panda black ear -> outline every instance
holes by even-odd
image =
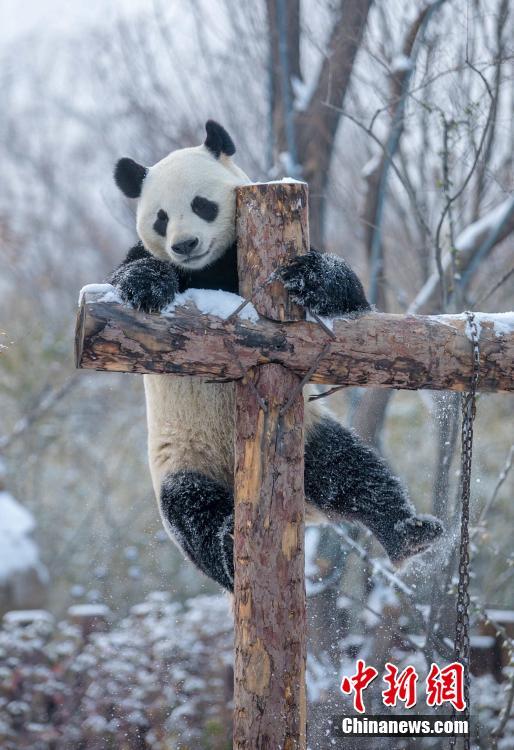
[[[147,168],[139,164],[130,158],[124,157],[117,162],[114,173],[114,178],[118,187],[127,197],[136,198],[140,196],[143,182],[148,172]]]
[[[213,120],[207,120],[205,127],[207,135],[204,145],[217,159],[222,153],[228,156],[231,156],[235,153],[236,149],[231,137],[225,129],[220,124]]]

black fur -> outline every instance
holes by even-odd
[[[148,172],[147,168],[139,164],[130,158],[124,157],[117,162],[114,173],[114,178],[117,185],[122,192],[129,198],[138,198],[141,194],[143,182]]]
[[[359,521],[369,528],[381,543],[391,560],[397,563],[425,549],[443,533],[443,527],[439,520],[431,516],[417,515],[401,484],[391,473],[385,462],[370,448],[362,443],[355,433],[345,429],[335,420],[327,418],[312,428],[307,437],[305,452],[305,492],[307,500],[334,519],[343,518]]]
[[[311,249],[309,253],[296,259],[279,271],[281,278],[295,300],[320,315],[340,315],[356,312],[364,312],[370,309],[362,285],[354,272],[341,258]],[[220,289],[238,294],[237,253],[236,244],[231,245],[220,258],[212,264],[197,270],[184,268],[165,261],[157,260],[139,242],[129,253],[122,266],[126,265],[136,258],[146,258],[150,261],[154,260],[157,264],[154,275],[163,276],[163,266],[169,266],[178,279],[178,286],[171,297],[167,294],[162,294],[162,287],[157,288],[155,297],[150,300],[148,285],[142,275],[142,266],[134,267],[134,277],[130,284],[131,289],[143,285],[142,294],[136,295],[151,303],[151,309],[158,311],[169,303],[177,290],[182,292],[189,288]],[[123,277],[125,281],[124,288],[119,289],[123,298],[130,302],[135,297],[124,294],[130,272],[126,271]],[[113,276],[110,282],[119,287],[117,277]]]
[[[198,270],[191,269],[191,270],[180,267],[176,268],[179,278],[179,291],[184,291],[189,288],[208,289],[220,290],[238,293],[237,254],[235,242],[231,247],[229,247],[221,257],[211,265]]]
[[[218,159],[222,152],[228,156],[231,156],[237,151],[231,137],[225,129],[220,124],[213,120],[207,120],[205,127],[207,136],[204,144],[211,153]]]
[[[233,590],[233,501],[231,492],[221,484],[197,472],[182,471],[167,476],[163,482],[161,493],[161,509],[177,541],[188,556],[202,571],[228,590]]]
[[[279,271],[280,276],[294,301],[320,315],[328,316],[333,315],[342,315],[354,312],[363,312],[371,309],[361,283],[354,271],[340,258],[334,255],[322,253],[312,248],[306,255],[297,257],[290,263]]]
[[[166,212],[162,209],[160,209],[157,214],[157,217],[153,225],[153,228],[156,233],[163,237],[166,237],[167,226],[169,218]]]
[[[219,212],[218,204],[201,196],[196,196],[193,200],[191,204],[192,211],[201,218],[208,222],[212,222],[216,219]]]
[[[353,432],[345,429],[335,420],[327,418],[315,426],[308,434],[305,449],[305,493],[307,502],[324,513],[333,520],[347,519],[360,522],[369,528],[380,542],[392,561],[397,564],[429,547],[443,532],[442,523],[432,516],[418,515],[398,480],[393,476],[384,461],[372,450],[363,444]],[[205,573],[230,591],[233,586],[233,495],[230,489],[199,473],[185,471],[168,475],[162,485],[161,508],[177,541],[195,564]]]
[[[122,298],[138,309],[148,312],[159,311],[172,302],[177,292],[183,292],[190,288],[218,289],[238,293],[238,283],[236,245],[232,245],[215,263],[203,269],[190,270],[156,258],[146,251],[141,241],[130,250],[122,264],[114,271],[109,280],[118,290]]]
[[[171,264],[157,259],[144,251],[146,254],[121,264],[119,268],[115,270],[111,276],[110,281],[119,291],[122,298],[136,308],[146,312],[160,311],[173,300],[178,290],[179,281],[174,268]],[[140,248],[137,246],[129,252],[137,255]]]
[[[142,258],[149,258],[153,257],[144,247],[143,243],[140,241],[135,245],[128,251],[127,255],[124,260],[120,265],[119,268],[135,260]]]

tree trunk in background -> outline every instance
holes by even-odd
[[[298,150],[300,161],[303,167],[303,175],[310,187],[310,227],[313,244],[323,244],[323,225],[326,203],[325,191],[328,181],[335,139],[341,115],[341,109],[347,92],[355,59],[360,46],[372,0],[342,0],[337,11],[337,19],[334,23],[327,54],[322,65],[316,88],[306,109],[298,114]]]
[[[287,102],[294,105],[292,80],[295,76],[301,83],[299,3],[295,0],[267,0],[270,42],[273,120],[275,133],[274,146],[276,162],[280,153],[286,151],[291,154],[291,144],[287,137],[286,119],[290,115],[294,125],[294,151],[304,179],[309,183],[310,195],[310,232],[313,245],[321,245],[323,238],[323,223],[325,208],[325,195],[336,134],[356,55],[360,46],[372,0],[341,0],[336,11],[327,49],[315,86],[311,87],[313,92],[308,102],[302,102],[302,110],[287,111]],[[287,15],[287,34],[281,33],[280,10],[285,8]],[[283,66],[280,62],[287,58],[289,80],[286,91],[283,80]]]
[[[274,162],[278,163],[280,154],[290,151],[291,145],[288,141],[286,130],[286,119],[289,114],[294,118],[293,104],[295,96],[292,80],[302,81],[302,76],[300,64],[300,0],[267,0],[267,8],[269,35],[270,69],[270,106],[272,122],[272,143]],[[291,106],[290,113],[286,111],[288,101]],[[285,61],[287,69],[282,69]]]

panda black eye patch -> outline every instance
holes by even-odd
[[[164,210],[160,209],[157,214],[157,217],[153,225],[153,228],[156,233],[163,237],[166,237],[166,232],[168,220],[168,215]]]
[[[196,215],[208,222],[213,222],[217,217],[219,210],[218,204],[201,196],[196,196],[191,203],[191,208]]]

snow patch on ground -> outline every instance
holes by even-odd
[[[35,522],[31,513],[19,503],[7,492],[0,492],[0,583],[5,583],[14,573],[32,569],[39,569],[41,565],[37,546],[30,536],[35,527]]]
[[[85,294],[88,293],[103,294],[103,297],[94,301],[103,302],[110,302],[123,303],[118,291],[111,284],[105,283],[95,283],[86,285],[80,290],[78,302],[79,308],[82,303]]]
[[[45,610],[11,610],[4,614],[3,621],[4,625],[15,626],[24,626],[37,621],[42,621],[50,623],[54,623],[54,618],[52,614]]]
[[[71,606],[68,610],[68,614],[72,617],[110,617],[111,611],[107,605],[99,604],[79,604]]]
[[[181,294],[176,295],[175,300],[162,310],[162,314],[174,314],[176,307],[193,303],[199,311],[207,315],[213,315],[222,319],[226,319],[246,300],[236,294],[220,290],[189,289]],[[248,320],[252,322],[258,322],[259,316],[253,304],[249,303],[238,315],[241,319]]]

